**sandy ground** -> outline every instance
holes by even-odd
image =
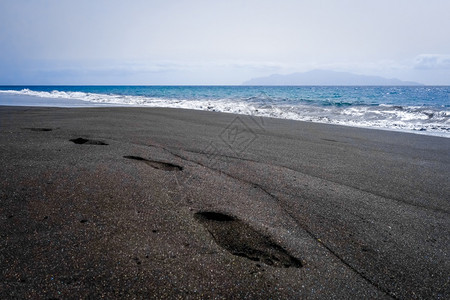
[[[0,298],[149,298],[399,298],[449,298],[450,192],[450,139],[420,135],[187,110],[144,108],[37,108],[0,106]]]

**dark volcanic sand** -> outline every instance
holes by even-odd
[[[105,108],[77,109],[0,107],[0,267],[0,298],[114,298],[213,298],[332,298],[449,298],[449,251],[450,139],[418,135],[271,119],[263,119],[208,112],[168,109],[136,108]]]

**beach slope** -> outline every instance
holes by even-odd
[[[450,139],[421,135],[190,110],[154,108],[79,108],[7,107],[0,107],[0,273],[0,298],[119,298],[201,298],[400,298],[449,298],[450,190]]]

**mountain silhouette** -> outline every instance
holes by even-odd
[[[340,72],[325,70],[315,70],[307,72],[301,73],[296,73],[285,75],[275,74],[265,77],[253,78],[243,83],[243,85],[319,85],[340,86],[345,85],[350,86],[355,85],[368,86],[366,85],[377,86],[398,86],[423,85],[420,83],[400,80],[393,78],[390,79],[377,76],[360,75],[347,72]]]

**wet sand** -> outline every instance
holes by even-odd
[[[85,298],[89,297],[126,298],[325,298],[449,298],[450,158],[450,139],[420,135],[209,112],[155,108],[79,108],[0,107],[0,236],[0,298]]]

